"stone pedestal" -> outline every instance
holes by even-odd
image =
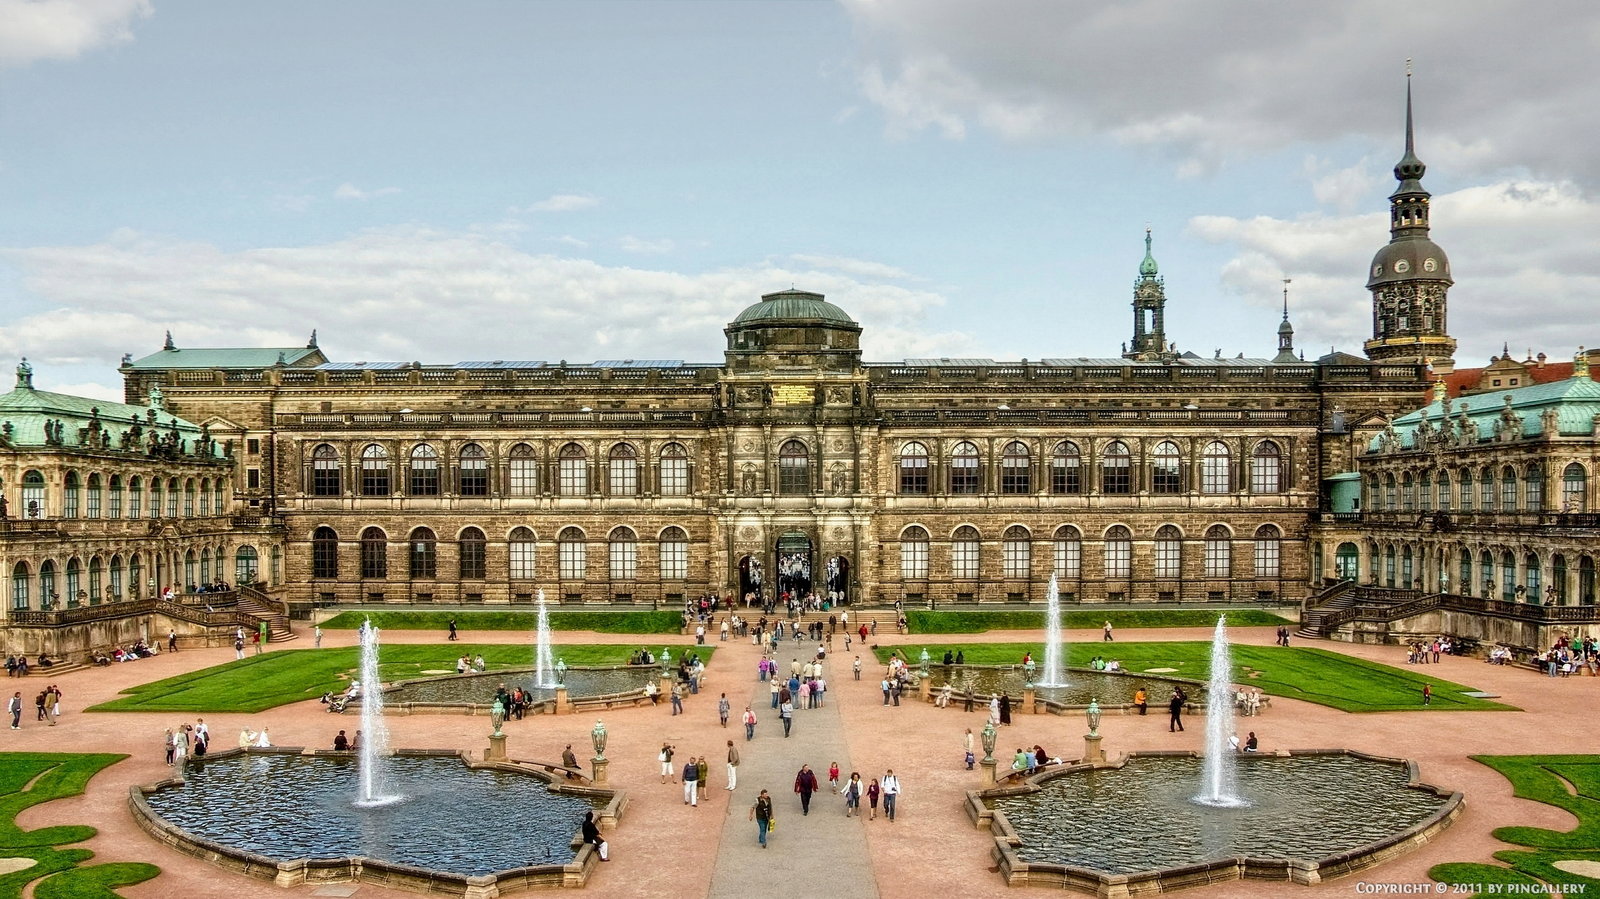
[[[1097,765],[1106,763],[1106,757],[1101,746],[1102,735],[1092,733],[1084,735],[1085,746],[1083,762]]]
[[[592,783],[596,786],[603,786],[607,784],[607,767],[610,760],[600,757],[596,757],[590,760],[593,772],[592,779]]]
[[[919,692],[920,700],[925,703],[930,700],[930,691],[931,677],[921,677],[919,680]]]
[[[675,679],[673,675],[665,675],[660,678],[659,684],[660,700],[664,703],[669,703]]]
[[[1032,688],[1026,688],[1023,692],[1021,707],[1019,711],[1024,714],[1033,714],[1036,710],[1036,690]]]
[[[557,686],[554,691],[555,697],[555,715],[564,714],[571,711],[568,700],[568,689],[564,686]]]
[[[489,738],[490,742],[489,748],[487,749],[485,759],[491,761],[503,761],[507,759],[505,744],[506,742],[506,735],[502,734],[491,734]]]
[[[984,783],[987,788],[996,784],[996,772],[997,760],[991,759],[984,759],[979,762],[984,772]]]

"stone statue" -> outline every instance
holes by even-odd
[[[742,492],[745,494],[754,494],[757,490],[757,478],[755,470],[751,467],[747,467],[742,474]]]
[[[846,473],[842,464],[836,464],[831,476],[832,484],[831,489],[833,494],[838,495],[846,493],[847,479]]]

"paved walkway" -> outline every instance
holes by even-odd
[[[747,700],[759,719],[755,739],[745,743],[742,730],[733,736],[742,753],[737,787],[728,805],[709,895],[713,899],[813,897],[828,893],[858,897],[879,896],[861,818],[845,818],[843,799],[828,788],[827,772],[832,761],[840,765],[842,787],[852,770],[840,707],[841,690],[834,688],[848,674],[848,661],[836,656],[827,660],[824,674],[830,685],[823,707],[796,710],[790,736],[785,739],[777,711],[770,708],[770,684],[755,679],[760,650],[745,639],[720,645],[715,663],[727,679],[747,678],[752,684]],[[761,788],[771,792],[778,826],[764,851],[757,842],[757,827],[748,817]],[[793,784],[802,764],[810,764],[821,789],[812,798],[809,815],[803,815]],[[791,659],[806,661],[816,644],[807,642],[801,650],[788,640],[779,649],[780,671],[787,675]],[[720,769],[712,782],[718,787],[726,785]],[[742,703],[734,703],[734,719],[742,714]],[[870,772],[861,771],[864,784],[870,781]]]

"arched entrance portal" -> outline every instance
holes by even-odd
[[[801,601],[812,589],[812,545],[808,536],[801,532],[788,532],[779,537],[776,545],[777,557],[777,587],[780,601],[786,597]]]
[[[831,607],[850,602],[849,588],[850,578],[850,562],[845,556],[834,556],[827,560],[825,568],[825,599]]]
[[[739,601],[749,604],[764,605],[763,588],[763,568],[761,560],[752,555],[745,555],[738,561],[739,583]]]
[[[1342,580],[1355,581],[1358,577],[1359,554],[1358,549],[1354,543],[1345,542],[1337,547],[1335,559],[1335,572],[1337,577]]]

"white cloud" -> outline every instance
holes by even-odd
[[[134,21],[152,16],[153,8],[149,0],[0,0],[0,68],[24,66],[43,59],[71,59],[104,45],[132,41]]]
[[[1312,156],[1306,159],[1305,171],[1312,179],[1312,193],[1317,201],[1326,206],[1331,206],[1343,213],[1348,213],[1369,202],[1374,189],[1380,183],[1380,177],[1371,158],[1364,158],[1355,164],[1344,168],[1335,169],[1330,161]]]
[[[672,252],[677,244],[671,239],[646,240],[632,235],[624,235],[619,242],[620,248],[627,252],[658,255]]]
[[[553,239],[559,243],[581,249],[586,248],[590,245],[588,242],[571,235],[563,235]]]
[[[47,375],[42,374],[36,379],[38,389],[50,392],[120,403],[125,399],[121,386],[115,386],[109,383],[90,382],[68,383],[54,383],[49,380]]]
[[[526,211],[531,212],[564,212],[577,211],[594,207],[599,204],[600,200],[594,196],[583,194],[555,194],[546,199],[531,204]]]
[[[870,261],[838,256],[802,254],[791,254],[788,258],[800,265],[877,279],[905,279],[911,277],[909,273],[898,267]]]
[[[336,199],[365,201],[371,199],[400,193],[401,189],[393,186],[378,188],[370,191],[361,189],[349,182],[345,182],[338,186],[331,195]]]

